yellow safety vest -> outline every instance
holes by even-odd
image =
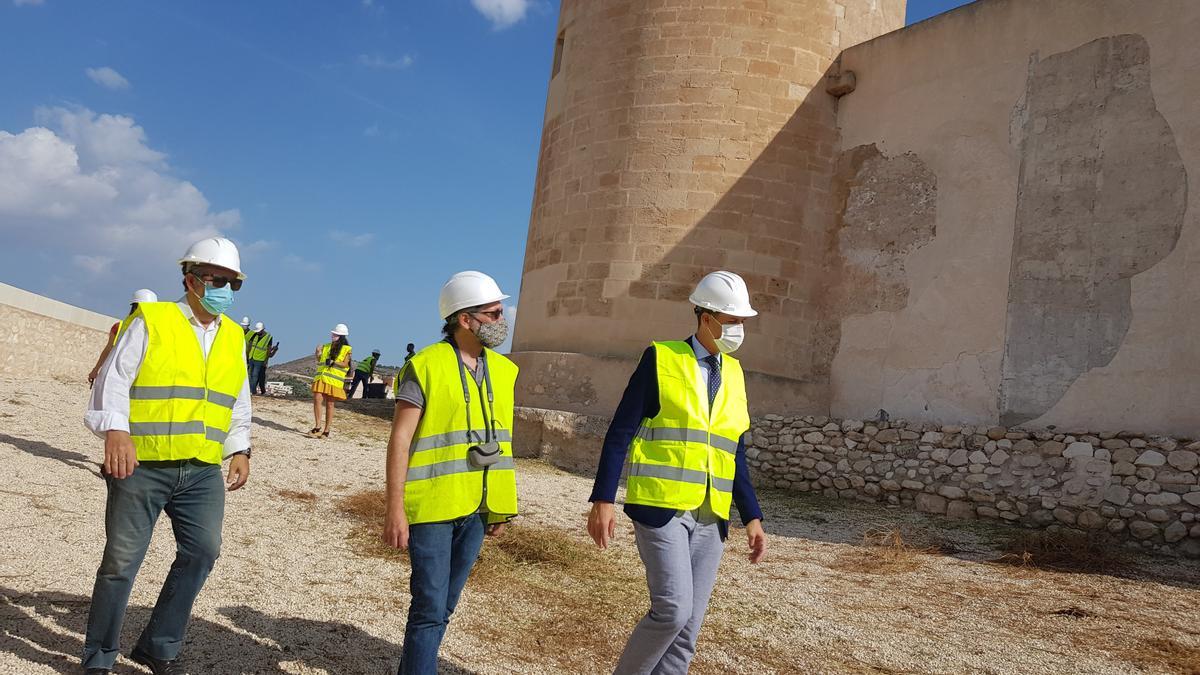
[[[321,354],[318,360],[318,366],[315,378],[319,381],[337,387],[344,387],[348,366],[337,365],[347,359],[351,353],[351,345],[346,345],[341,348],[332,366],[325,365],[330,353],[332,343],[328,343],[322,346]]]
[[[714,513],[725,519],[729,517],[739,440],[750,426],[743,372],[739,362],[728,355],[722,355],[722,384],[709,411],[706,383],[698,382],[698,365],[694,351],[686,341],[654,342],[660,410],[656,418],[644,419],[630,447],[626,502],[680,510],[692,510],[701,506],[707,493]]]
[[[272,338],[270,334],[265,331],[260,337],[255,333],[248,333],[249,359],[253,361],[266,361],[268,357],[268,348]]]
[[[518,367],[506,357],[486,349],[487,378],[482,386],[476,384],[474,377],[464,371],[470,398],[468,405],[459,371],[462,367],[452,345],[441,341],[418,352],[406,366],[421,385],[426,403],[411,444],[405,494],[405,509],[410,524],[451,521],[474,513],[485,505],[490,523],[506,522],[518,513],[515,468],[511,447],[514,410],[514,393]],[[495,439],[499,443],[501,455],[499,462],[485,468],[473,467],[468,459],[468,448],[484,441],[487,422],[494,419]],[[493,400],[489,403],[487,392],[490,386]]]
[[[135,315],[144,318],[148,336],[145,358],[130,389],[130,433],[140,461],[195,459],[208,464],[221,464],[224,442],[231,426],[232,409],[248,376],[242,349],[240,327],[226,316],[222,317],[207,359],[190,322],[175,302],[140,303]]]

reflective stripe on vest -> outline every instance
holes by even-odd
[[[264,332],[261,336],[254,334],[250,334],[249,341],[249,359],[253,361],[266,361],[268,357],[268,349],[272,339],[270,333]]]
[[[319,361],[315,379],[319,381],[335,387],[344,387],[348,368],[336,365],[346,360],[351,355],[351,347],[347,344],[340,349],[337,357],[334,361],[335,365],[328,366],[324,365],[330,357],[331,343],[323,345]]]
[[[692,347],[686,342],[654,343],[660,407],[657,417],[643,421],[630,446],[626,502],[682,510],[692,510],[702,505],[707,494],[713,512],[728,520],[735,472],[738,441],[750,425],[745,392],[744,375],[739,362],[728,355],[721,356],[722,384],[710,409],[707,396],[707,383],[700,381],[698,363]]]
[[[518,368],[507,358],[489,350],[485,356],[495,402],[487,404],[486,386],[477,386],[472,376],[467,377],[470,394],[470,429],[467,423],[467,403],[464,397],[457,356],[449,342],[440,342],[422,350],[405,366],[420,384],[425,396],[425,405],[411,444],[405,491],[405,508],[410,524],[449,521],[469,515],[485,505],[491,522],[503,522],[517,514],[516,477],[511,445],[514,410],[514,391]],[[502,455],[497,463],[484,469],[472,466],[468,459],[468,448],[484,441],[486,412],[495,416],[497,441]]]
[[[147,327],[147,344],[145,358],[130,389],[130,433],[140,461],[195,459],[210,464],[222,462],[224,442],[232,424],[232,410],[247,377],[241,329],[227,317],[222,316],[207,360],[192,326],[177,304],[170,302],[140,303],[135,316],[141,316]]]

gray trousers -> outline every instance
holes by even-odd
[[[638,623],[627,643],[615,670],[615,675],[673,675],[686,673],[695,653],[697,639],[713,588],[724,547],[720,534],[717,516],[710,509],[707,502],[698,510],[679,513],[659,529],[635,523],[635,536],[640,555],[646,569],[651,609]]]

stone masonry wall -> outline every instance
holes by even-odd
[[[999,519],[1031,528],[1064,527],[1109,534],[1131,547],[1200,558],[1200,441],[1127,432],[1098,434],[997,427],[943,426],[895,420],[888,422],[769,415],[756,419],[746,453],[757,485],[850,499],[879,501],[955,518]]]
[[[63,377],[86,382],[86,377],[105,345],[108,329],[115,319],[65,304],[0,283],[0,375],[27,378]]]

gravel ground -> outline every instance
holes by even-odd
[[[742,531],[733,531],[694,672],[1029,673],[1200,673],[1200,580],[1193,564],[1146,560],[1119,575],[1056,573],[989,563],[999,531],[981,524],[949,530],[944,523],[903,511],[764,494],[771,545],[768,562],[752,567],[745,561]],[[368,553],[354,520],[337,508],[340,498],[382,487],[386,420],[340,410],[331,440],[307,439],[312,407],[304,402],[256,398],[253,471],[247,488],[228,496],[223,555],[198,601],[184,656],[195,673],[386,673],[397,660],[407,604],[407,569],[402,561]],[[104,489],[96,471],[101,445],[80,423],[88,391],[76,383],[0,379],[0,459],[8,469],[0,504],[0,673],[76,673],[94,570],[102,552]],[[569,584],[567,573],[532,563],[512,585],[477,579],[469,584],[443,646],[444,672],[510,673],[607,672],[645,599],[628,521],[622,519],[617,544],[601,558],[608,580],[635,588],[618,609]],[[590,481],[535,462],[520,463],[523,528],[565,531],[568,546],[586,546],[581,533]],[[143,626],[174,553],[169,527],[160,525],[133,593],[123,643],[128,649]],[[911,544],[903,549],[864,545],[864,535],[874,530],[898,530]],[[562,584],[559,597],[541,591],[550,581]],[[143,672],[123,660],[116,672]],[[952,555],[919,552],[935,544]]]

